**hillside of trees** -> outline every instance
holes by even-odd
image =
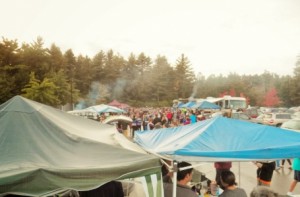
[[[267,71],[259,75],[239,75],[232,73],[226,76],[220,75],[211,75],[207,77],[200,74],[195,74],[187,57],[183,54],[178,58],[175,65],[171,65],[166,57],[159,54],[154,60],[143,53],[137,54],[132,54],[128,57],[124,57],[112,50],[106,51],[100,50],[95,56],[91,57],[81,55],[75,56],[71,48],[63,53],[60,48],[53,43],[50,48],[45,48],[43,39],[39,37],[34,42],[21,44],[17,41],[4,38],[0,42],[0,104],[17,95],[21,95],[27,98],[55,107],[59,107],[68,103],[85,107],[92,105],[110,102],[114,99],[135,106],[171,106],[173,100],[179,98],[205,98],[209,96],[217,97],[222,95],[241,96],[246,97],[250,106],[288,107],[300,105],[300,57],[296,58],[293,76],[283,76]]]

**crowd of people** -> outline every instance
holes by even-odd
[[[197,109],[183,109],[169,108],[165,108],[129,108],[123,115],[130,117],[132,119],[132,123],[122,123],[118,124],[118,130],[124,130],[122,131],[129,130],[130,132],[130,137],[134,137],[135,131],[140,130],[150,130],[162,128],[176,127],[182,125],[192,124],[205,119],[214,111],[205,111]],[[106,117],[103,113],[100,117],[100,122],[102,122]]]
[[[132,119],[132,123],[118,124],[118,129],[122,131],[130,129],[130,137],[134,137],[135,130],[150,130],[163,128],[176,127],[182,125],[192,124],[210,117],[213,112],[208,113],[201,110],[177,109],[171,108],[130,108],[125,115],[130,117]],[[289,159],[281,160],[281,166],[279,160],[275,161],[255,161],[253,162],[257,167],[256,175],[257,179],[257,187],[254,188],[249,197],[275,197],[279,195],[270,189],[272,179],[274,170],[284,166],[286,160],[289,166],[288,168],[292,170],[292,165],[295,174],[294,179],[291,183],[288,193],[286,194],[291,195],[300,179],[300,159],[295,158],[293,162]],[[216,170],[216,176],[212,183],[215,183],[223,192],[219,195],[222,197],[242,197],[247,196],[246,191],[236,185],[234,172],[230,171],[232,165],[231,162],[215,162],[214,166]],[[191,180],[193,168],[192,167],[187,170],[178,171],[177,176],[177,195],[178,197],[182,196],[187,197],[199,196],[196,191],[192,191],[186,184]],[[172,196],[172,180],[169,176],[173,174],[168,172],[165,178],[164,176],[164,192],[166,197]],[[184,162],[178,163],[178,168],[190,166],[191,164]],[[105,117],[101,117],[102,121]]]
[[[208,187],[206,191],[202,196],[206,197],[206,193],[208,196],[233,197],[248,197],[244,189],[237,186],[235,175],[231,170],[232,162],[228,161],[223,161],[221,162],[214,162],[215,174],[215,180],[208,180]],[[254,161],[253,163],[258,167],[256,172],[257,178],[257,186],[249,193],[250,197],[277,197],[280,195],[272,190],[271,189],[271,183],[273,175],[274,170],[276,170],[276,166],[275,161]],[[192,180],[193,170],[192,164],[185,162],[179,162],[177,169],[177,197],[194,197],[201,195],[200,190],[195,190],[187,184]],[[295,188],[297,184],[300,180],[300,158],[296,158],[292,161],[288,159],[293,167],[288,169],[294,170],[294,178],[290,185],[289,191],[287,192],[287,196],[292,196]],[[172,179],[173,173],[170,171],[166,171],[166,167],[164,165],[163,172],[164,190],[165,196],[172,196],[172,187],[173,189]],[[214,183],[215,187],[220,188],[221,193],[217,192],[213,192],[212,186]],[[283,159],[280,163],[284,164]]]
[[[232,197],[246,197],[248,196],[246,192],[243,188],[237,186],[235,174],[230,170],[231,166],[231,162],[215,162],[216,172],[216,180],[209,180],[205,193],[202,193],[197,190],[193,190],[189,185],[192,179],[193,175],[193,166],[189,163],[184,161],[178,163],[176,170],[177,170],[176,195],[178,197],[197,197],[202,196],[204,197],[209,196]],[[250,194],[249,193],[250,197],[277,197],[280,195],[272,190],[269,186],[259,184],[254,187]],[[173,173],[167,172],[163,176],[164,186],[164,193],[165,197],[173,197],[173,186],[172,179]],[[215,188],[220,188],[220,190],[218,189]]]

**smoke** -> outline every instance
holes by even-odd
[[[201,82],[201,78],[203,78],[203,76],[199,71],[198,73],[193,87],[193,91],[190,97],[189,96],[189,101],[192,101],[197,93],[198,89],[199,86]]]
[[[81,99],[76,105],[75,108],[75,110],[79,110],[87,108],[87,105],[85,100]]]
[[[98,82],[92,82],[89,93],[88,92],[88,96],[87,100],[89,101],[87,101],[90,106],[96,105],[96,101],[99,100],[100,96],[101,96],[100,93],[99,89],[100,85],[100,83]]]
[[[117,79],[115,86],[113,88],[112,93],[112,97],[115,98],[121,98],[123,94],[125,86],[127,85],[127,81],[124,79]]]
[[[88,106],[91,106],[99,104],[104,102],[105,100],[105,98],[109,98],[110,96],[110,94],[107,86],[100,83],[101,82],[95,81],[93,82],[92,82],[89,93],[88,94],[87,100]]]
[[[88,94],[86,99],[82,99],[76,104],[75,109],[79,110],[80,109],[84,109],[90,106],[93,106],[107,101],[107,98],[121,98],[123,94],[125,86],[127,85],[127,81],[124,79],[118,79],[113,87],[114,88],[107,86],[109,85],[104,85],[97,81],[92,82],[89,93]]]
[[[198,82],[195,82],[195,83],[193,87],[193,91],[190,97],[189,96],[189,101],[192,101],[197,93],[198,85],[199,87]]]

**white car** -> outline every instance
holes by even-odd
[[[300,132],[300,119],[292,119],[290,120],[289,120],[285,122],[281,125],[281,128],[285,129],[292,130]]]
[[[266,124],[267,125],[279,127],[285,122],[291,119],[292,119],[291,114],[287,113],[266,113],[265,115],[264,113],[263,120],[262,124]]]
[[[291,115],[293,119],[300,119],[300,111],[296,112]]]

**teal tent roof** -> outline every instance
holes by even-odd
[[[117,107],[112,106],[103,104],[99,105],[91,106],[85,109],[87,110],[91,110],[95,111],[100,114],[101,113],[106,113],[110,112],[115,113],[124,113],[125,111]]]
[[[220,109],[220,106],[217,105],[213,103],[207,101],[204,101],[197,103],[191,106],[191,108],[198,109]]]
[[[16,96],[8,101],[0,105],[0,153],[1,157],[0,162],[0,194],[13,194],[35,196],[40,196],[63,191],[67,189],[84,190],[95,188],[109,181],[142,176],[160,172],[160,163],[158,158],[152,155],[139,153],[125,149],[115,143],[110,135],[112,126],[108,125],[103,125],[98,122],[69,114],[56,109],[24,98],[20,96]]]
[[[197,103],[194,101],[190,101],[182,105],[180,105],[180,108],[190,108]]]
[[[134,140],[147,151],[151,152],[180,161],[233,161],[256,160],[268,160],[300,157],[300,133],[275,127],[238,120],[217,116],[217,117],[192,124],[178,127],[147,131],[136,131]]]

